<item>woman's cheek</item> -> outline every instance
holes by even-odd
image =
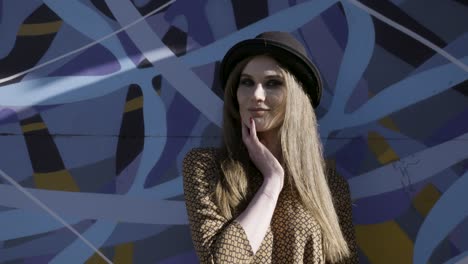
[[[242,110],[241,113],[241,119],[244,124],[248,126],[249,126],[249,121],[250,117],[248,111],[244,110]]]

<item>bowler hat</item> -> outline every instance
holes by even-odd
[[[301,83],[305,92],[309,95],[313,107],[315,108],[319,105],[323,86],[319,71],[313,62],[309,59],[305,48],[297,39],[287,32],[273,31],[275,32],[265,32],[258,35],[254,38],[245,40],[238,43],[228,50],[221,63],[220,70],[220,78],[223,91],[228,78],[234,67],[245,58],[252,56],[266,54],[271,55],[281,65],[291,72]]]

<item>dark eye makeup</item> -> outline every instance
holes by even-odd
[[[253,85],[253,81],[249,78],[241,78],[239,84],[241,85],[248,86]]]
[[[283,81],[282,80],[274,79],[268,79],[270,80],[266,80],[264,85],[266,86],[264,87],[274,87],[283,85]],[[239,82],[239,85],[247,86],[251,86],[254,85],[254,81],[252,79],[248,78],[241,78]]]
[[[268,80],[266,83],[266,86],[274,87],[275,86],[280,86],[284,83],[280,80],[274,79],[270,79],[272,80]]]

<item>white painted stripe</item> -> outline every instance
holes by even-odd
[[[404,33],[425,45],[441,55],[442,56],[459,67],[464,71],[468,72],[468,66],[447,52],[423,37],[414,32],[407,28],[388,18],[374,10],[355,0],[347,0],[352,4],[361,9],[385,23]],[[164,8],[168,5],[173,3],[177,0],[172,0],[162,6],[122,28],[99,39],[93,42],[75,50],[69,52],[58,57],[48,61],[24,71],[2,79],[0,79],[0,84],[11,80],[33,71],[39,69],[64,58],[82,51],[95,45],[123,31],[139,22],[140,22],[155,13]]]
[[[112,262],[101,252],[89,241],[84,237],[75,229],[70,225],[61,217],[57,214],[28,191],[20,185],[12,178],[0,169],[0,175],[7,181],[15,187],[21,192],[35,203],[59,222],[67,228],[73,233],[87,245],[100,256],[108,263],[112,264]]]
[[[33,195],[25,189],[12,178],[0,169],[0,176],[2,177],[35,203],[41,208],[48,213],[59,222],[65,226],[88,246],[108,263],[113,264],[111,260],[110,260],[100,251],[88,240],[84,237],[75,229],[70,225],[61,217]],[[177,0],[171,0],[163,5],[138,19],[122,28],[99,39],[93,42],[75,50],[62,55],[56,58],[22,72],[0,80],[0,84],[7,81],[14,79],[22,75],[43,67],[66,57],[79,52],[95,45],[125,30],[143,20],[162,9],[171,4]]]
[[[423,37],[407,28],[392,20],[379,13],[356,0],[346,0],[348,1],[357,7],[363,10],[381,21],[398,30],[413,38],[436,52],[468,73],[468,66],[444,50]]]
[[[41,64],[33,67],[29,69],[13,75],[2,79],[0,79],[0,84],[14,79],[38,69],[42,68],[48,65],[67,57],[74,54],[78,53],[91,47],[125,30],[142,21],[148,17],[161,10],[171,4],[177,0],[171,0],[142,17],[127,25],[99,39],[81,47],[77,49],[64,54],[57,57]]]

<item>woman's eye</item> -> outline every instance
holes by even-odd
[[[272,87],[281,86],[283,83],[281,81],[277,80],[270,80],[267,82],[267,86]]]
[[[253,85],[253,81],[249,79],[241,79],[240,84],[245,86],[249,86]]]

